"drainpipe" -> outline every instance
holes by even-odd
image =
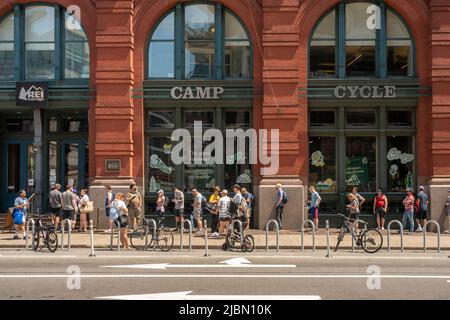
[[[42,115],[41,108],[33,108],[34,124],[34,138],[33,147],[36,153],[35,190],[34,207],[36,213],[41,214],[42,198],[43,169],[42,152]]]

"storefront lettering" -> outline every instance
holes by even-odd
[[[354,99],[359,98],[366,99],[373,98],[371,99],[392,98],[396,98],[396,87],[394,86],[337,86],[334,90],[334,96],[339,99],[349,98]]]
[[[225,91],[223,87],[173,87],[170,94],[172,98],[177,100],[184,99],[190,100],[195,99],[219,99],[224,92]]]

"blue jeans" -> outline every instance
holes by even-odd
[[[403,228],[406,229],[406,225],[408,219],[409,220],[410,226],[410,232],[413,232],[414,230],[414,211],[412,210],[410,211],[406,211],[404,212],[402,224],[403,224]]]

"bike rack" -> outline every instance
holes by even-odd
[[[402,223],[398,220],[393,220],[389,222],[387,228],[387,242],[388,252],[392,251],[391,250],[390,243],[390,238],[391,226],[392,224],[396,224],[399,226],[400,234],[401,252],[404,252],[403,232],[403,227]]]
[[[237,223],[239,227],[240,237],[240,244],[242,248],[243,240],[243,226],[241,221],[239,220],[234,220],[230,223],[229,228],[231,233],[233,229],[235,224]]]
[[[353,222],[352,227],[352,231],[354,235],[355,233],[355,225],[358,226],[360,222],[364,222],[362,220],[358,219],[357,219]],[[353,236],[351,237],[352,241],[352,252],[355,252],[355,240]],[[364,230],[366,230],[365,224],[364,226]]]
[[[326,220],[326,231],[327,247],[327,253],[326,257],[331,258],[329,257],[333,257],[332,256],[330,252],[330,239],[329,224],[329,220]]]
[[[29,249],[29,239],[30,235],[29,228],[30,230],[30,225],[31,223],[32,237],[32,249],[34,246],[34,241],[35,227],[35,223],[33,219],[31,217],[26,223],[26,241],[25,245],[26,249]]]
[[[265,230],[266,246],[266,250],[268,253],[269,249],[268,238],[269,228],[271,224],[273,224],[275,225],[276,237],[276,249],[278,253],[279,251],[279,225],[277,221],[273,219],[267,222],[265,226]]]
[[[207,228],[207,221],[205,218],[204,223],[204,231],[205,247],[205,252],[204,256],[207,257],[209,257],[210,256],[209,251],[208,245]]]
[[[89,256],[91,257],[95,257],[94,244],[94,238],[93,225],[93,221],[92,218],[89,222],[90,234],[91,252]]]
[[[114,228],[115,222],[113,222],[112,227],[110,239],[110,250],[113,250],[113,244],[114,232]],[[120,226],[118,226],[117,229],[117,250],[120,251]]]
[[[72,225],[71,220],[67,219],[65,219],[61,221],[61,229],[62,233],[61,244],[61,249],[63,252],[64,248],[65,229],[65,225],[67,221],[68,227],[68,251],[70,251],[71,247],[71,241]]]
[[[315,225],[313,221],[309,219],[305,221],[304,221],[301,227],[301,250],[303,253],[304,249],[304,224],[311,225],[312,227],[312,238],[313,248],[313,252],[315,252]]]
[[[156,247],[157,241],[156,242],[157,232],[157,225],[156,220],[152,219],[149,219],[148,221],[153,227],[153,238],[152,236],[153,242],[153,251],[156,251]],[[145,244],[145,248],[147,248],[148,244],[148,234],[145,235],[146,242]],[[148,229],[146,229],[146,233],[148,232]]]
[[[192,250],[192,224],[190,220],[183,220],[183,222],[181,222],[181,227],[180,232],[181,230],[180,237],[180,250],[182,253],[183,249],[183,239],[184,227],[185,223],[188,223],[189,231],[189,252],[193,251]]]
[[[440,226],[438,222],[434,220],[430,220],[424,225],[423,230],[423,240],[424,252],[428,251],[427,250],[426,247],[426,239],[427,227],[430,223],[435,225],[437,228],[437,237],[438,253],[442,252],[441,251],[440,242]]]

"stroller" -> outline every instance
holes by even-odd
[[[245,216],[241,217],[234,216],[230,225],[228,228],[225,243],[223,243],[222,248],[225,252],[232,249],[239,249],[243,252],[252,252],[255,248],[255,244],[253,235],[245,235],[244,231],[246,227],[246,221]],[[241,240],[241,236],[239,228],[237,221],[240,221],[242,224],[242,242]]]

